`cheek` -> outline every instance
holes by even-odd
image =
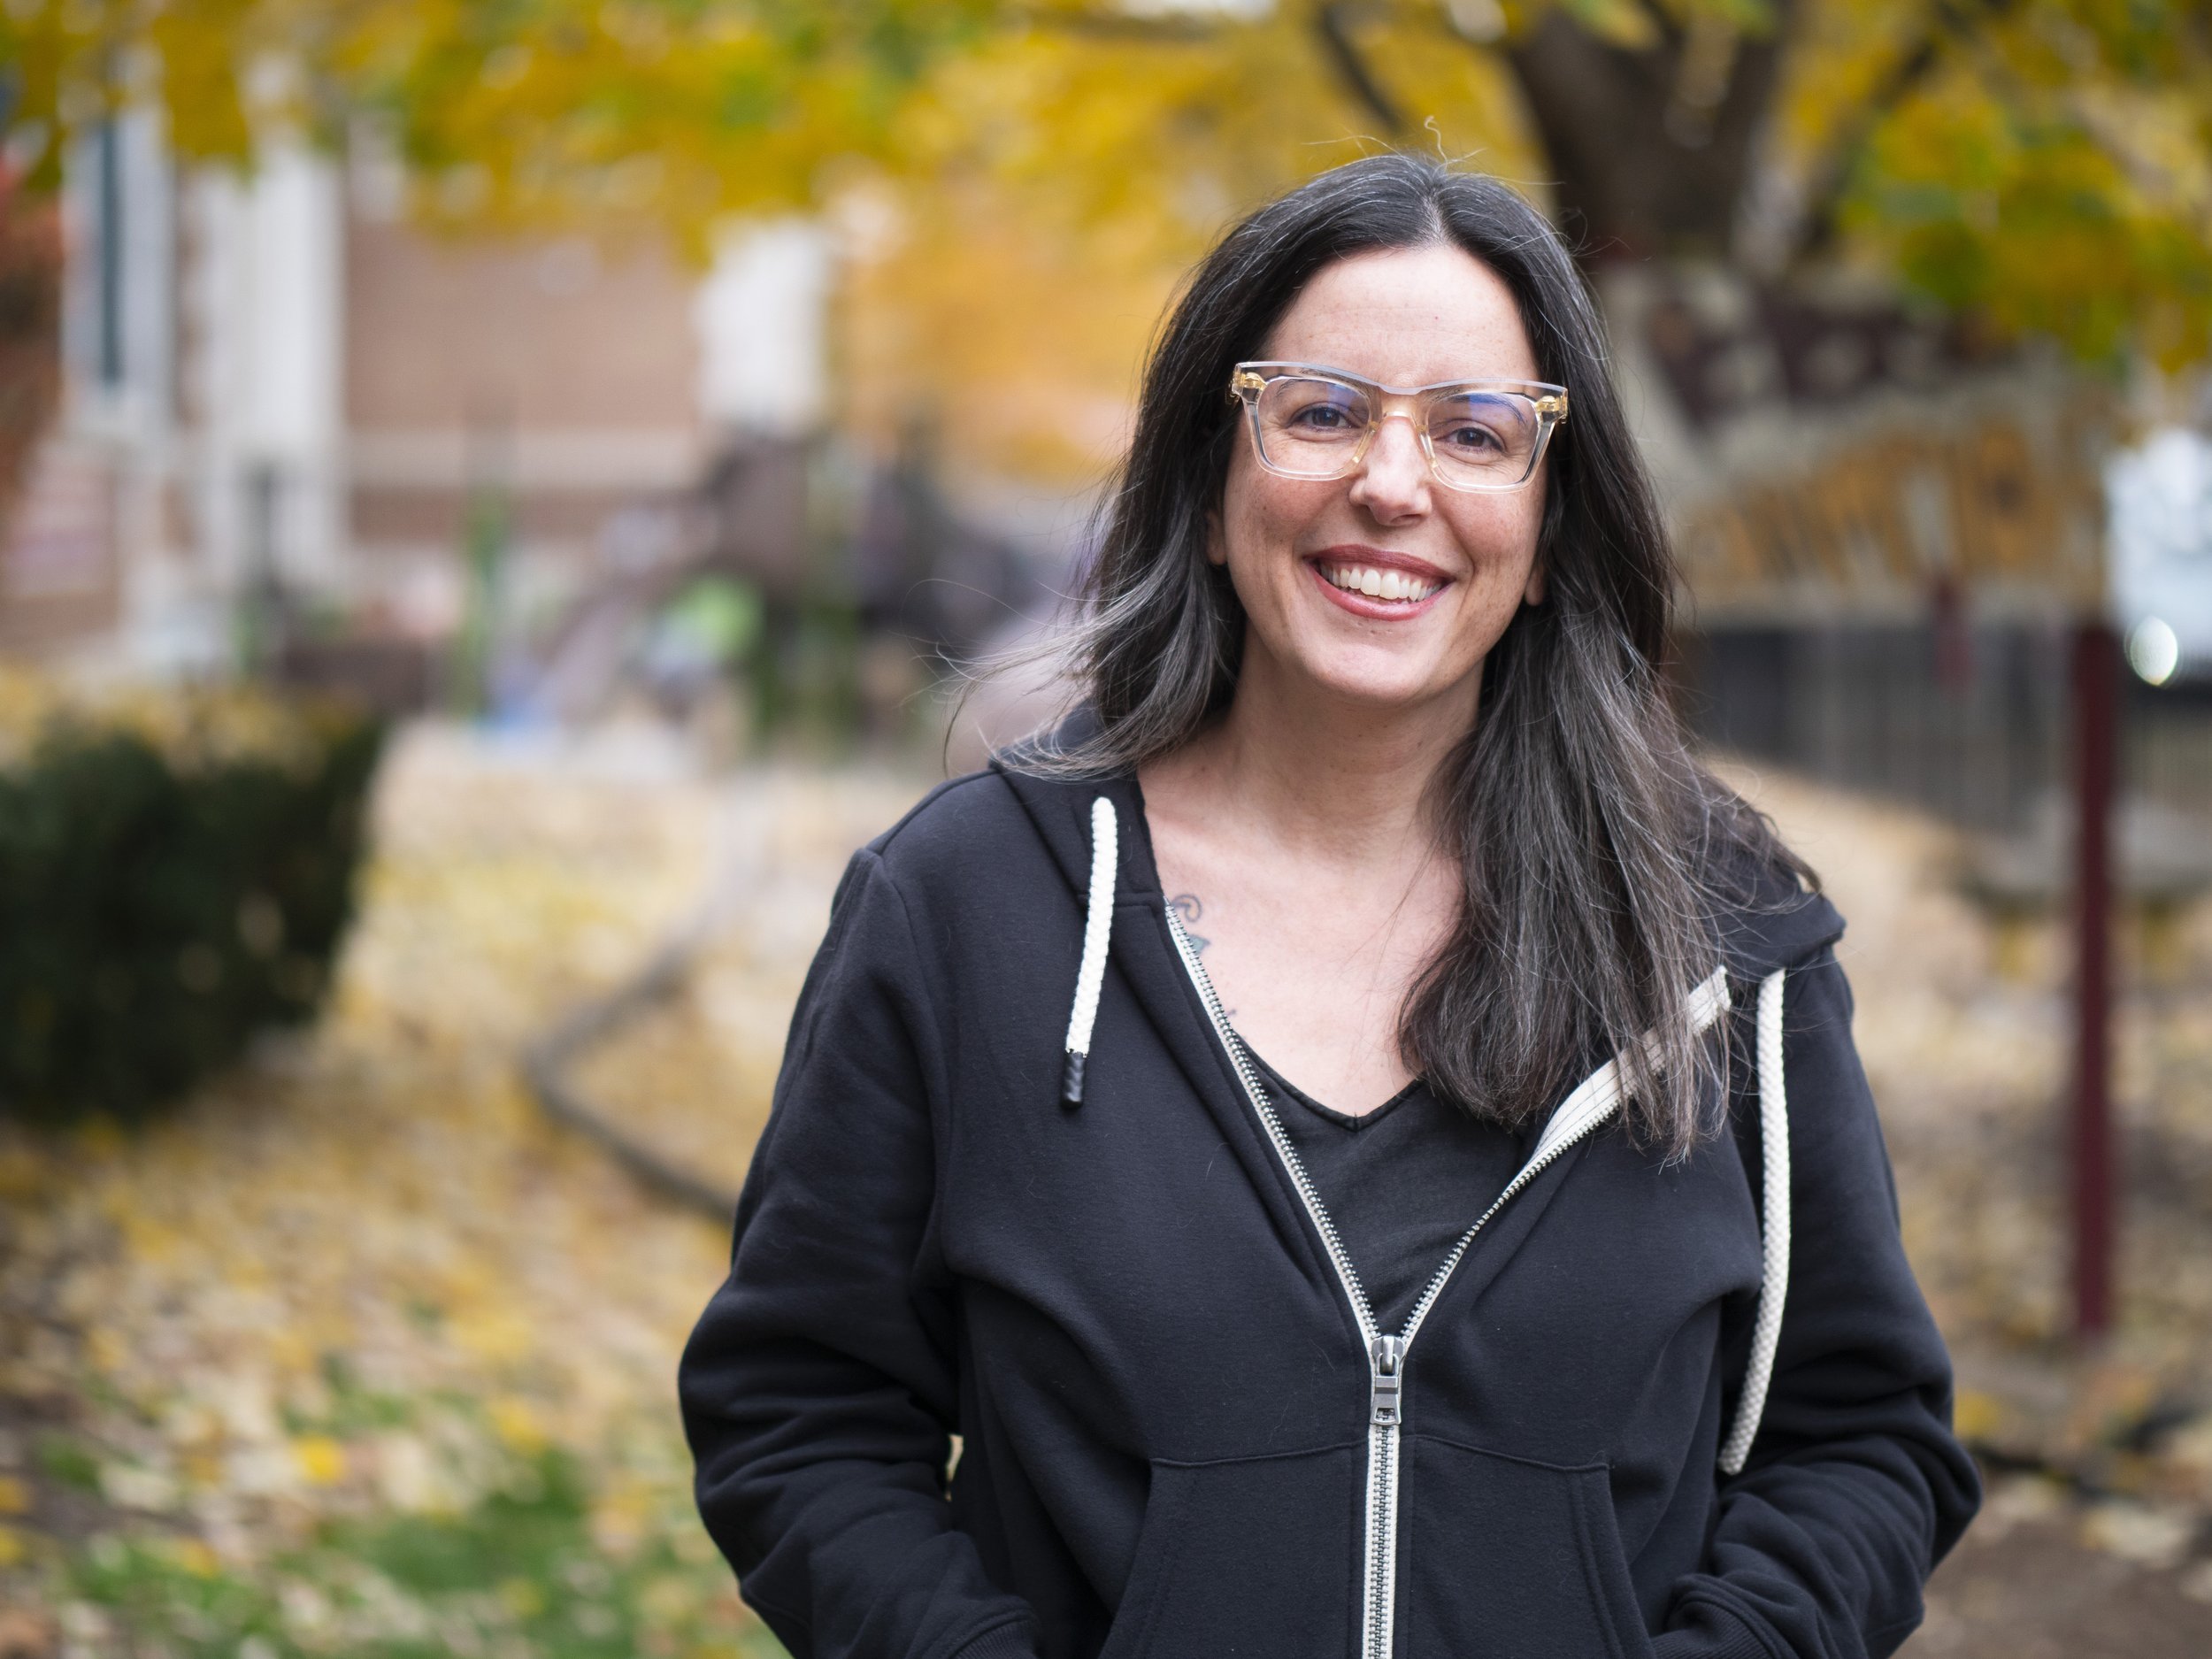
[[[1285,551],[1293,547],[1309,520],[1325,506],[1325,495],[1313,487],[1274,488],[1279,483],[1240,456],[1232,467],[1209,546],[1209,557],[1217,564],[1227,563],[1233,576],[1257,577],[1271,567],[1286,563]]]
[[[1479,588],[1519,588],[1526,582],[1535,564],[1542,517],[1542,497],[1524,491],[1471,499],[1463,509],[1455,528]]]
[[[1247,461],[1240,446],[1231,460],[1220,500],[1210,518],[1207,557],[1216,565],[1231,565],[1231,549],[1240,549],[1252,534],[1252,492]]]

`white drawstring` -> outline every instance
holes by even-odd
[[[1763,1150],[1762,1286],[1749,1359],[1733,1425],[1718,1458],[1722,1473],[1734,1477],[1743,1468],[1761,1419],[1771,1377],[1786,1294],[1791,1247],[1790,1149],[1783,1059],[1783,972],[1778,970],[1761,981],[1756,1014],[1756,1071]]]
[[[1555,1110],[1530,1157],[1531,1164],[1545,1158],[1558,1143],[1574,1141],[1617,1110],[1629,1094],[1624,1056],[1617,1056],[1582,1081]],[[1718,970],[1691,992],[1686,1002],[1693,1035],[1701,1035],[1731,1005],[1724,970]],[[1642,1040],[1647,1063],[1655,1071],[1661,1068],[1662,1055],[1656,1035],[1647,1032]]]
[[[1108,955],[1118,864],[1118,819],[1110,801],[1101,795],[1092,803],[1092,862],[1080,967],[1066,1038],[1061,1102],[1071,1109],[1082,1103],[1086,1064]]]

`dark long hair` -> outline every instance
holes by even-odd
[[[1719,963],[1714,915],[1730,872],[1779,867],[1807,876],[1761,819],[1694,763],[1663,680],[1675,572],[1664,525],[1611,381],[1601,316],[1565,246],[1540,212],[1500,181],[1394,152],[1335,168],[1246,218],[1199,265],[1150,357],[1132,444],[1106,504],[1067,662],[1098,723],[1082,740],[1033,743],[1007,757],[1010,764],[1063,777],[1123,773],[1177,748],[1228,707],[1240,660],[1245,614],[1224,572],[1206,559],[1209,514],[1220,504],[1238,426],[1225,391],[1234,363],[1252,357],[1309,279],[1326,265],[1360,252],[1455,245],[1496,273],[1514,295],[1540,379],[1569,387],[1573,411],[1552,442],[1538,556],[1547,580],[1545,603],[1523,606],[1486,658],[1477,722],[1437,777],[1434,807],[1463,873],[1463,898],[1454,932],[1413,986],[1401,1014],[1400,1048],[1409,1068],[1472,1114],[1514,1127],[1541,1118],[1597,1054],[1624,1056],[1633,1094],[1628,1123],[1640,1140],[1678,1154],[1703,1133],[1717,1047],[1696,1040],[1688,995]]]

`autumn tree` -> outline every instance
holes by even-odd
[[[335,143],[371,121],[407,161],[423,218],[474,228],[566,224],[670,228],[696,253],[733,214],[830,210],[859,246],[854,350],[914,335],[909,371],[955,381],[1057,357],[1079,370],[1032,383],[1112,401],[1178,268],[1237,210],[1315,171],[1381,144],[1431,146],[1520,182],[1554,211],[1591,262],[1651,256],[1724,261],[1770,280],[1842,264],[1872,271],[2002,330],[2045,332],[2091,358],[2201,359],[2212,338],[2212,8],[2194,0],[21,0],[0,11],[10,157],[34,183],[51,180],[71,131],[128,100],[158,102],[185,156],[242,161],[266,134],[288,129]]]

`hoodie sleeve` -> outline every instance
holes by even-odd
[[[875,854],[864,849],[850,864],[834,902],[830,929],[798,1000],[772,1113],[739,1201],[730,1273],[699,1321],[680,1364],[682,1418],[696,1465],[695,1496],[708,1529],[741,1578],[743,1594],[796,1659],[1030,1659],[1035,1638],[1027,1604],[991,1584],[972,1539],[955,1525],[944,1481],[957,1399],[952,1297],[926,1245],[936,1184],[930,1102],[944,1091],[938,1029],[902,901]]]
[[[1904,1257],[1893,1183],[1870,1091],[1851,1039],[1851,994],[1832,949],[1821,949],[1785,979],[1784,1055],[1791,1140],[1792,1269],[1770,1390],[1745,1471],[1722,1484],[1701,1571],[1678,1581],[1656,1659],[1855,1659],[1890,1655],[1921,1622],[1923,1584],[1979,1506],[1977,1473],[1952,1433],[1949,1358]]]

